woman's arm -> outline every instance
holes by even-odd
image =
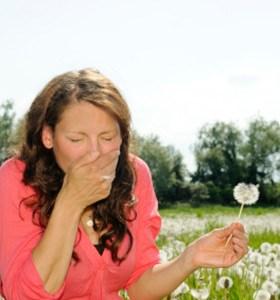
[[[36,267],[44,284],[45,290],[50,293],[56,292],[62,285],[66,276],[71,260],[78,227],[83,210],[89,205],[108,196],[111,188],[111,182],[102,180],[102,175],[113,174],[117,163],[118,152],[114,151],[106,154],[94,157],[91,155],[87,155],[79,160],[65,177],[64,184],[58,196],[51,216],[42,238],[36,247],[32,251],[33,260]]]
[[[128,293],[131,299],[136,300],[159,300],[171,293],[183,280],[195,270],[200,267],[227,267],[237,262],[247,251],[247,239],[245,235],[244,229],[241,224],[235,223],[225,228],[215,230],[210,233],[203,236],[189,245],[181,255],[169,262],[156,265],[147,271],[128,289]],[[232,234],[233,236],[230,244],[225,248],[226,239]]]
[[[38,272],[39,272],[41,278],[44,283],[45,290],[51,294],[57,292],[62,285],[66,276],[70,264],[80,218],[80,212],[71,207],[62,201],[56,203],[47,227],[42,238],[38,244],[34,249],[32,253],[34,263]]]

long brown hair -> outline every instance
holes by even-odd
[[[78,71],[68,72],[52,79],[34,100],[26,116],[25,125],[25,138],[20,153],[19,158],[26,163],[23,179],[24,183],[30,185],[36,190],[38,195],[36,202],[32,203],[33,215],[39,214],[39,222],[42,227],[46,227],[54,206],[57,195],[62,186],[64,173],[55,160],[53,151],[44,147],[41,137],[43,125],[47,125],[54,130],[56,125],[60,120],[62,114],[66,107],[75,101],[86,101],[104,110],[116,119],[120,127],[122,141],[119,160],[116,171],[116,176],[109,196],[105,199],[92,205],[93,219],[93,228],[99,232],[105,229],[110,228],[101,238],[100,243],[111,251],[113,261],[121,263],[132,248],[133,238],[127,226],[129,211],[133,210],[134,198],[132,193],[134,178],[133,166],[129,158],[130,128],[131,117],[127,104],[118,90],[109,79],[93,69],[86,69]],[[124,255],[119,257],[118,250],[121,242],[127,234],[130,241]]]

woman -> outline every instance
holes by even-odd
[[[34,100],[26,117],[26,135],[19,155],[5,162],[0,171],[0,276],[2,283],[2,293],[6,300],[45,299],[113,299],[120,299],[118,293],[120,289],[126,289],[131,299],[160,299],[171,292],[192,272],[200,267],[227,267],[237,262],[247,251],[247,240],[242,225],[234,224],[222,229],[218,229],[202,237],[186,247],[185,251],[171,262],[159,263],[159,252],[154,242],[160,228],[160,219],[157,209],[157,203],[149,169],[141,159],[129,153],[130,129],[130,114],[126,103],[114,85],[105,77],[97,71],[87,69],[76,72],[68,72],[53,79]],[[230,243],[225,248],[226,240],[231,237]]]

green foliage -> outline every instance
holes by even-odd
[[[280,127],[279,123],[275,121],[267,122],[264,119],[260,118],[255,120],[250,123],[248,128],[245,132],[245,141],[242,147],[241,152],[243,158],[243,162],[246,168],[246,180],[253,183],[269,183],[274,182],[275,176],[279,175],[280,167],[279,155],[280,153]]]
[[[217,122],[212,125],[207,125],[202,128],[199,133],[198,141],[195,146],[195,157],[197,165],[196,171],[191,176],[193,182],[200,182],[205,184],[207,188],[210,202],[214,203],[229,204],[234,204],[232,192],[234,186],[239,182],[246,182],[258,184],[261,194],[260,200],[257,204],[270,205],[276,205],[280,203],[280,188],[278,183],[280,174],[280,125],[277,121],[267,122],[263,118],[259,118],[252,121],[249,125],[247,130],[243,133],[232,124],[230,123]]]
[[[160,211],[161,216],[165,217],[169,217],[186,216],[186,218],[191,215],[195,215],[196,217],[203,218],[208,214],[213,215],[218,214],[216,215],[230,216],[228,215],[236,216],[239,209],[238,205],[230,207],[230,206],[215,205],[209,204],[198,207],[194,207],[187,203],[177,203],[167,208],[161,208]],[[280,215],[280,207],[260,207],[248,206],[244,212],[244,215],[253,215],[255,216],[267,214],[273,212]]]
[[[167,201],[172,202],[185,197],[185,178],[187,174],[186,167],[183,162],[183,158],[181,154],[171,146],[163,146],[160,141],[158,136],[153,135],[146,137],[141,137],[134,131],[134,149],[141,158],[143,158],[150,167],[156,192],[162,206]]]
[[[240,179],[241,168],[240,163],[240,158],[238,155],[242,140],[241,132],[232,124],[227,124],[222,122],[218,122],[211,126],[209,125],[203,126],[199,133],[198,141],[195,146],[195,157],[197,165],[197,169],[192,177],[193,181],[208,182],[214,182],[218,187],[228,183],[236,184]]]
[[[234,299],[251,300],[255,291],[259,289],[261,284],[266,278],[262,275],[258,274],[262,272],[263,266],[259,265],[257,269],[252,269],[245,257],[243,261],[244,268],[241,271],[241,275],[237,275],[236,271],[230,268],[218,269],[212,269],[202,268],[188,276],[185,281],[191,289],[199,289],[205,287],[209,288],[210,292],[209,299]],[[180,204],[168,209],[161,209],[161,214],[165,217],[174,217],[175,224],[177,215],[181,220],[184,214],[187,220],[190,215],[198,214],[205,220],[209,220],[203,228],[199,227],[189,229],[184,233],[177,235],[169,232],[168,235],[162,233],[158,239],[157,244],[160,249],[172,249],[178,240],[188,245],[196,239],[215,228],[225,226],[216,221],[215,215],[233,214],[233,220],[236,215],[236,208],[213,205],[203,206],[196,208],[186,204]],[[273,244],[279,244],[279,240],[280,236],[278,231],[269,230],[262,227],[263,223],[260,222],[256,230],[249,232],[249,246],[254,250],[259,253],[261,244],[265,242]],[[280,212],[280,208],[247,207],[245,212],[256,217],[264,214],[269,213],[268,219],[274,216],[278,216]],[[233,281],[233,285],[229,290],[217,288],[217,282],[221,276],[229,276]],[[191,300],[194,299],[188,291],[176,298],[182,300],[187,299]],[[252,270],[258,280],[254,281],[247,275]],[[163,299],[172,299],[171,295]]]
[[[190,182],[187,186],[189,197],[188,202],[194,207],[198,207],[201,205],[206,203],[209,199],[209,191],[206,185],[200,182],[196,182],[194,183]]]
[[[14,122],[15,114],[13,110],[13,102],[10,100],[5,101],[0,107],[0,164],[7,158],[9,154],[9,150],[11,143],[12,139],[12,135]]]

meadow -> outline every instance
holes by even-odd
[[[244,224],[249,237],[249,252],[240,262],[232,267],[224,269],[200,269],[195,272],[168,297],[164,300],[174,299],[183,300],[203,299],[220,300],[280,300],[280,208],[263,208],[245,207],[241,221]],[[179,205],[171,208],[161,209],[160,211],[163,221],[161,233],[157,241],[160,251],[162,261],[166,261],[171,259],[183,251],[186,245],[203,234],[215,228],[229,224],[237,219],[238,211],[238,207],[206,206],[195,208],[185,205]]]
[[[188,278],[168,299],[176,299],[186,300],[197,299],[231,299],[235,300],[270,299],[279,299],[280,291],[280,208],[262,208],[246,207],[240,221],[245,225],[249,238],[250,251],[238,264],[230,268],[224,269],[202,269],[197,271]],[[195,208],[180,205],[176,207],[161,210],[161,214],[163,218],[163,224],[161,233],[158,240],[158,244],[161,250],[161,254],[162,260],[168,260],[182,251],[187,244],[201,235],[217,227],[223,226],[236,220],[238,212],[238,208],[234,207],[210,206]]]

